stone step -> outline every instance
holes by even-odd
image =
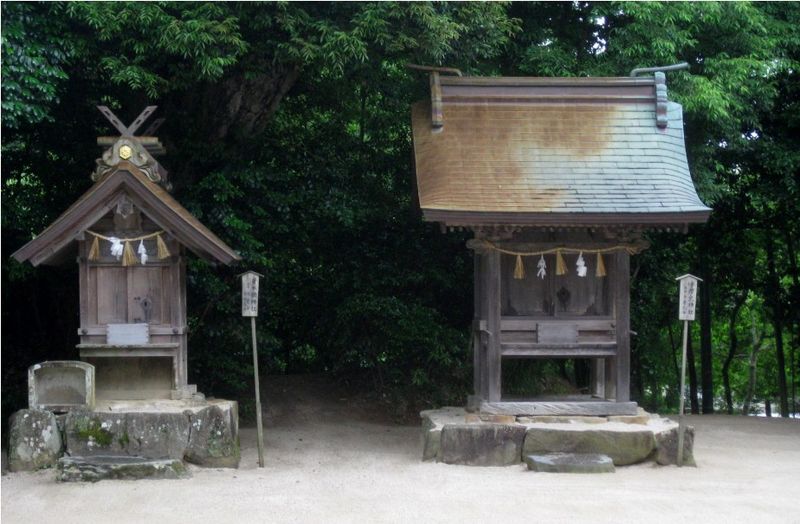
[[[549,453],[547,454],[534,454],[526,455],[524,460],[528,466],[529,470],[540,472],[563,473],[613,473],[615,469],[612,459],[608,455],[593,453]]]
[[[176,479],[189,477],[190,475],[183,462],[176,459],[148,459],[143,457],[121,456],[101,456],[81,457],[76,456],[72,457],[63,457],[58,460],[57,471],[57,480],[64,482],[78,482],[82,481],[95,482],[108,479],[126,480],[145,479]]]

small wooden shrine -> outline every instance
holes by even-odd
[[[681,105],[668,101],[663,71],[648,77],[580,78],[490,78],[446,76],[435,70],[431,73],[431,99],[413,105],[412,119],[418,201],[425,220],[438,222],[446,229],[467,229],[475,234],[466,246],[474,251],[474,395],[468,403],[483,412],[517,415],[559,414],[580,415],[635,414],[637,407],[630,399],[630,257],[648,246],[642,234],[649,229],[685,231],[689,223],[705,222],[710,212],[697,196],[687,165]],[[502,386],[502,364],[509,359],[588,359],[591,367],[591,384],[588,394],[546,399],[505,398]]]
[[[92,174],[93,186],[38,236],[12,255],[19,261],[30,261],[33,265],[65,263],[77,256],[80,287],[80,343],[78,347],[81,359],[95,365],[96,397],[103,400],[123,400],[191,397],[197,389],[187,383],[186,249],[214,263],[230,264],[240,259],[238,254],[205,227],[170,195],[167,173],[154,157],[165,152],[159,140],[152,135],[162,120],[156,120],[142,136],[134,135],[157,107],[148,106],[130,126],[124,126],[108,108],[100,106],[101,111],[119,132],[120,137],[98,137],[98,144],[106,149]]]

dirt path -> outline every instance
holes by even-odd
[[[273,379],[267,398],[271,399],[266,436],[267,468],[256,468],[255,430],[242,430],[243,459],[240,470],[205,470],[192,467],[193,479],[174,481],[105,481],[95,484],[57,484],[51,472],[8,474],[2,478],[2,518],[4,523],[31,523],[228,522],[615,522],[800,522],[800,512],[795,498],[800,494],[800,425],[798,421],[717,416],[689,418],[697,431],[697,468],[658,467],[648,464],[621,468],[611,475],[561,475],[528,473],[523,466],[503,468],[477,468],[420,462],[419,428],[365,422],[365,409],[357,408],[354,415],[346,409],[350,400],[319,383],[293,391],[291,383]]]

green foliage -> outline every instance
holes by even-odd
[[[17,129],[24,125],[32,125],[44,121],[53,121],[48,109],[50,105],[58,102],[58,88],[68,77],[63,67],[64,63],[75,55],[75,44],[63,33],[64,25],[60,23],[53,23],[45,18],[46,14],[41,4],[13,2],[3,2],[2,7],[2,119],[4,129]]]

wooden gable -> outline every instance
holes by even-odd
[[[156,225],[200,257],[210,261],[228,264],[241,260],[239,255],[206,227],[182,206],[160,185],[152,181],[133,163],[121,161],[114,169],[103,176],[82,196],[38,236],[29,242],[12,255],[19,262],[30,261],[34,266],[58,262],[62,253],[77,240],[83,239],[85,231],[102,219],[124,198],[129,199]]]

